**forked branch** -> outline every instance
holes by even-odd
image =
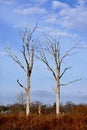
[[[71,65],[70,67],[65,68],[63,72],[61,73],[60,78],[61,79],[64,74],[65,74],[67,70],[71,69]]]

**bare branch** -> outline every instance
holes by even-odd
[[[27,32],[27,28],[26,27],[24,31],[19,31],[19,35],[22,40],[22,46],[25,42],[25,40]]]
[[[25,46],[23,44],[23,51],[21,51],[23,55],[27,65],[30,65],[28,63],[27,56],[26,58]]]
[[[53,58],[57,69],[60,68],[60,51],[59,40],[57,40],[54,38],[48,35],[46,36],[44,37],[46,37],[47,49],[48,53],[50,53]]]
[[[76,47],[78,43],[77,43],[67,51],[61,56],[61,51],[59,39],[57,40],[58,39],[51,37],[53,36],[45,35],[46,41],[46,43],[44,47],[43,48],[41,47],[39,51],[37,52],[39,52],[39,56],[37,56],[38,59],[45,63],[45,64],[52,74],[56,81],[56,88],[52,88],[56,93],[56,111],[57,115],[59,113],[60,99],[60,86],[65,86],[80,80],[81,79],[74,80],[65,84],[61,84],[61,80],[60,80],[62,77],[66,72],[66,71],[70,69],[71,67],[64,68],[63,72],[61,74],[60,70],[61,71],[62,64],[61,64],[65,58],[66,57],[72,55],[71,52],[72,54],[72,49],[73,51],[75,47],[76,49]],[[51,57],[52,61],[52,63],[55,65],[53,66],[51,66],[51,63],[49,59],[49,55]],[[45,50],[44,48],[45,46]],[[54,68],[55,67],[55,70]]]
[[[66,86],[73,83],[81,80],[82,79],[77,79],[75,80],[74,80],[64,84],[60,84],[60,86]]]
[[[29,45],[31,40],[32,43],[32,36],[37,28],[38,23],[36,23],[36,24],[32,31],[28,31],[28,28],[27,30],[26,39],[25,43],[28,55],[29,57],[30,46]]]
[[[19,58],[18,59],[18,55],[17,57],[9,47],[7,50],[7,51],[10,57],[26,72],[26,86],[24,86],[20,83],[18,79],[17,80],[18,85],[26,91],[26,116],[28,116],[30,112],[30,85],[31,87],[30,83],[31,81],[30,79],[33,67],[34,61],[34,56],[36,55],[34,55],[36,48],[37,45],[33,43],[37,43],[35,42],[37,41],[33,40],[33,35],[35,31],[37,28],[37,23],[34,28],[31,30],[28,29],[28,27],[24,29],[25,30],[19,32],[20,34],[20,35],[22,42],[22,49],[21,51],[23,59],[25,62],[25,63],[24,65],[22,60],[22,63]]]
[[[25,92],[27,90],[26,87],[25,87],[20,83],[18,79],[17,78],[17,82],[20,86],[21,87],[24,89],[25,89]]]
[[[61,64],[65,58],[66,57],[71,55],[70,51],[71,52],[74,48],[75,49],[78,44],[80,43],[78,41],[74,46],[69,49],[62,57],[60,61]]]
[[[32,48],[31,52],[32,50],[31,55],[31,69],[32,71],[34,60],[34,47],[32,47]]]
[[[21,62],[16,55],[12,52],[10,48],[8,48],[7,51],[10,57],[17,63],[18,63],[18,64],[26,73],[26,70],[22,63]]]
[[[71,69],[71,65],[70,67],[65,68],[61,75],[60,74],[60,79],[61,79],[63,75],[64,75],[67,70]]]
[[[52,73],[55,79],[56,80],[57,80],[56,75],[54,71],[47,61],[47,60],[42,59],[42,60],[46,65],[48,68]]]
[[[56,75],[54,71],[50,65],[49,64],[44,54],[44,51],[43,54],[40,52],[39,51],[40,55],[40,58],[39,56],[35,56],[40,60],[43,61],[47,67],[52,73],[55,79],[56,80],[57,80]]]
[[[30,40],[31,40],[33,34],[37,28],[38,23],[36,23],[35,26],[31,32],[29,36]]]

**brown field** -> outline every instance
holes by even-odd
[[[77,115],[73,114],[61,114],[56,117],[54,114],[44,115],[43,114],[41,115],[33,114],[26,118],[26,116],[24,115],[16,115],[12,114],[6,115],[7,114],[4,114],[0,115],[0,130],[87,130],[87,115],[82,116],[84,115],[82,113],[81,115],[75,114]]]
[[[57,117],[54,111],[55,110],[51,108],[51,106],[45,108],[45,110],[43,106],[43,110],[41,114],[40,115],[36,113],[36,111],[35,106],[32,107],[32,111],[29,117],[26,117],[24,113],[18,113],[15,106],[15,113],[13,107],[11,113],[5,114],[7,113],[0,114],[0,130],[87,130],[87,105],[77,105],[69,104],[69,103],[64,106],[62,106],[60,107],[61,113]],[[11,111],[11,106],[10,109]]]

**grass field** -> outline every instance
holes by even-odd
[[[80,115],[78,114],[74,115],[76,114],[71,114],[65,113],[67,114],[61,114],[57,116],[53,115],[55,114],[43,115],[43,114],[41,115],[33,114],[26,118],[26,116],[24,115],[18,115],[10,114],[8,115],[4,114],[0,115],[0,130],[87,130],[87,115],[80,114]]]

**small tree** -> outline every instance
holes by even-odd
[[[26,77],[27,81],[26,86],[22,85],[17,78],[17,82],[20,86],[21,87],[25,90],[26,94],[26,115],[28,116],[30,112],[30,83],[31,75],[34,63],[34,61],[35,51],[36,47],[34,43],[35,43],[35,40],[33,39],[33,35],[35,31],[37,28],[37,23],[34,28],[31,30],[30,30],[27,28],[25,28],[25,30],[20,32],[20,36],[22,40],[22,50],[21,52],[26,65],[25,67],[24,65],[19,59],[13,52],[9,47],[7,50],[7,51],[9,55],[22,69],[26,74]]]
[[[64,68],[63,72],[61,72],[62,64],[66,57],[71,56],[71,52],[75,49],[78,43],[77,43],[68,50],[64,53],[66,54],[61,55],[60,43],[59,39],[57,39],[48,35],[45,35],[45,39],[46,41],[44,46],[43,47],[40,45],[41,46],[39,50],[38,49],[39,55],[36,57],[39,59],[46,65],[48,69],[52,74],[56,83],[56,88],[52,88],[55,90],[56,96],[56,114],[59,114],[60,110],[59,111],[60,101],[60,86],[65,86],[70,84],[74,82],[79,80],[79,79],[72,81],[69,82],[65,84],[61,84],[60,79],[61,81],[61,79],[67,71],[68,70],[72,67],[69,67],[71,66]],[[53,64],[54,62],[54,66],[52,66],[50,60],[49,61],[50,56]]]
[[[24,106],[26,102],[26,97],[25,93],[21,91],[17,96],[16,101],[16,103],[20,104]]]

